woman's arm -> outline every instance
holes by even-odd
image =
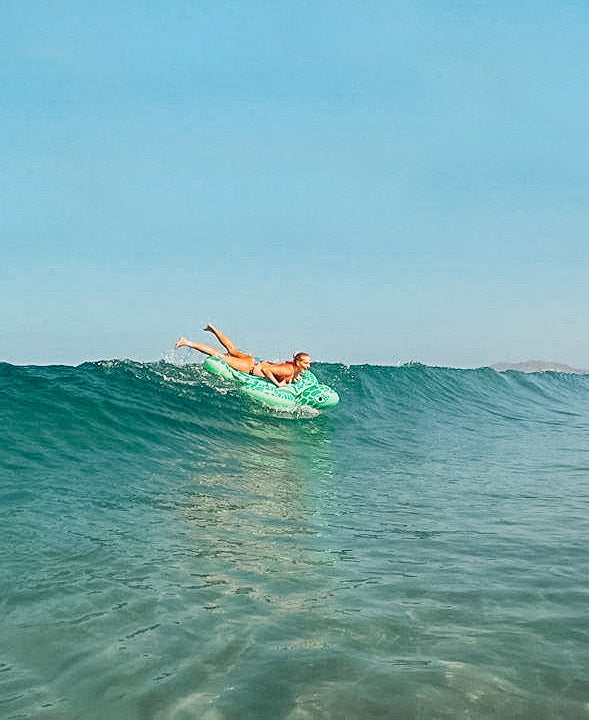
[[[264,376],[271,382],[278,387],[281,387],[287,384],[287,379],[278,380],[271,368],[265,363],[260,368]]]

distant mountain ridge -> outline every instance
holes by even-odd
[[[500,373],[509,370],[514,370],[527,373],[551,371],[556,372],[574,374],[589,374],[589,370],[574,368],[563,363],[544,361],[527,361],[515,363],[496,363],[489,366]]]

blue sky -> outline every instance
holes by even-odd
[[[202,324],[215,321],[247,349],[273,359],[303,348],[320,361],[389,364],[411,360],[443,365],[472,366],[501,361],[552,359],[589,368],[589,335],[584,314],[589,298],[589,48],[589,6],[584,2],[529,1],[271,2],[238,1],[0,2],[0,204],[0,360],[21,364],[67,363],[118,357],[149,361],[165,357],[180,334],[205,341]]]

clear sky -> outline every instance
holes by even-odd
[[[0,362],[48,364],[121,357],[143,360],[163,359],[180,333],[205,341],[204,322],[218,323],[245,348],[272,359],[305,349],[317,360],[387,364],[413,360],[442,365],[469,366],[543,358],[589,368],[589,335],[585,313],[589,303],[589,9],[586,0],[336,0],[206,0],[0,1]]]

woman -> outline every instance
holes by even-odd
[[[265,378],[275,385],[280,387],[293,382],[300,374],[311,366],[312,359],[305,351],[294,354],[292,361],[285,361],[281,363],[274,363],[266,360],[262,360],[237,349],[231,339],[222,332],[210,324],[206,324],[204,330],[214,334],[227,351],[225,354],[211,346],[194,342],[182,337],[177,340],[175,347],[189,347],[208,355],[222,358],[226,363],[236,370],[259,377]]]

